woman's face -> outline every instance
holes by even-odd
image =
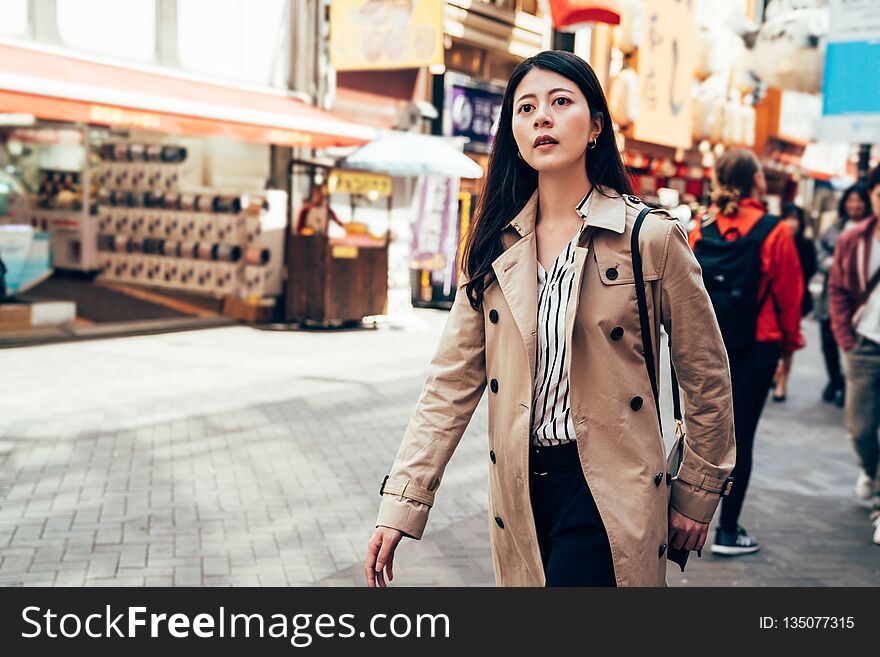
[[[880,184],[876,184],[869,192],[869,197],[871,204],[872,208],[871,209],[873,216],[880,217]]]
[[[859,193],[851,192],[845,202],[844,207],[848,220],[858,220],[864,217],[867,209]]]
[[[513,94],[512,132],[518,148],[526,163],[539,172],[545,172],[562,169],[583,161],[588,144],[599,135],[602,129],[602,119],[591,120],[590,109],[583,94],[574,82],[554,72],[535,68],[525,75]],[[545,145],[535,145],[536,138],[548,135],[553,141]]]

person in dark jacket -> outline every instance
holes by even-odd
[[[813,311],[814,301],[808,287],[810,281],[818,268],[817,255],[814,243],[805,236],[805,214],[803,208],[793,203],[788,203],[783,206],[781,218],[783,223],[787,226],[794,239],[802,272],[804,285],[801,306],[801,313],[803,317]],[[787,384],[792,362],[792,353],[783,356],[780,360],[774,380],[775,384],[773,400],[777,402],[785,401],[787,394]]]
[[[845,404],[845,382],[841,365],[840,351],[832,330],[829,303],[828,281],[837,242],[845,227],[863,219],[869,214],[870,203],[866,186],[861,183],[856,183],[845,190],[839,201],[838,210],[838,221],[824,231],[818,243],[819,250],[818,269],[824,275],[823,288],[816,311],[816,316],[820,324],[821,344],[829,381],[823,391],[822,397],[825,402],[834,403],[839,407],[843,408]]]

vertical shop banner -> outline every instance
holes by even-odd
[[[417,68],[444,63],[443,24],[444,2],[436,0],[334,0],[330,5],[330,51],[331,63],[337,71]]]
[[[504,90],[502,86],[480,82],[462,74],[448,72],[444,80],[445,88],[443,122],[444,134],[448,136],[464,136],[470,140],[464,147],[468,152],[488,153],[494,139],[503,100]]]
[[[830,4],[830,23],[823,86],[823,115],[820,130],[820,139],[831,142],[872,143],[880,142],[880,0],[832,0]]]
[[[433,175],[426,175],[419,180],[419,188],[416,197],[416,215],[413,231],[411,250],[411,269],[431,271],[433,281],[439,282],[438,276],[442,277],[445,293],[449,294],[455,275],[455,263],[458,244],[458,215],[460,179]]]
[[[645,30],[638,57],[638,70],[640,82],[639,114],[634,127],[635,139],[679,148],[690,148],[692,140],[691,92],[695,59],[696,26],[693,0],[646,0],[644,22]]]

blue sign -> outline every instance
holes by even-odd
[[[821,141],[860,143],[880,143],[880,0],[832,0],[830,8],[830,27],[826,55],[823,90],[823,115],[820,131]]]

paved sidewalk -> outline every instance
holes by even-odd
[[[415,311],[407,328],[326,333],[260,331],[244,327],[23,348],[0,352],[0,585],[51,586],[114,585],[361,585],[364,554],[379,500],[377,486],[390,465],[424,380],[425,369],[447,315],[440,311]],[[798,354],[788,403],[770,406],[759,430],[755,473],[743,520],[765,546],[760,554],[735,560],[694,559],[684,577],[670,571],[670,585],[880,585],[880,548],[872,545],[866,514],[849,499],[857,470],[837,409],[817,402],[823,381],[817,352]],[[423,541],[405,541],[398,551],[395,585],[493,585],[487,519],[486,408],[484,399],[449,466]],[[814,324],[808,325],[811,344],[819,344]]]

